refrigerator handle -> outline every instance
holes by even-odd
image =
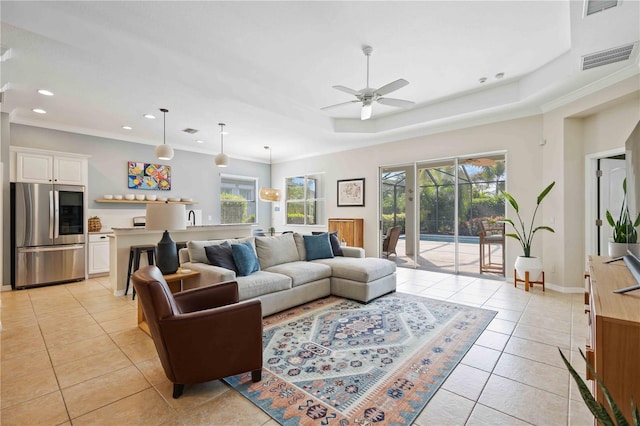
[[[59,237],[59,191],[54,191],[54,233],[53,237],[54,239]]]
[[[52,239],[54,238],[53,233],[54,235],[54,230],[53,232],[54,226],[54,196],[53,191],[49,191],[49,238]]]

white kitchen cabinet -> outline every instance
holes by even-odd
[[[43,183],[65,184],[74,185],[87,185],[87,171],[88,165],[86,157],[82,156],[69,156],[54,154],[43,152],[16,152],[16,182]]]
[[[90,234],[89,237],[88,273],[91,274],[105,273],[109,272],[110,267],[109,258],[109,237],[105,234]]]

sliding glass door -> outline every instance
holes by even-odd
[[[426,161],[381,169],[381,248],[384,249],[385,239],[393,226],[402,226],[402,233],[394,253],[380,252],[401,266],[421,268],[453,273],[484,274],[495,276],[504,276],[504,228],[496,221],[504,216],[505,206],[503,192],[506,177],[504,154],[463,157],[436,161]]]

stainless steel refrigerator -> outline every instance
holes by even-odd
[[[84,186],[20,183],[11,183],[12,218],[12,287],[16,289],[81,280],[85,278],[85,225]]]

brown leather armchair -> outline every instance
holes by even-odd
[[[262,364],[262,314],[260,300],[255,300],[239,302],[237,283],[233,281],[198,288],[172,294],[160,270],[155,265],[138,269],[132,276],[133,284],[137,293],[162,365],[168,379],[174,383],[173,398],[177,398],[182,394],[185,384],[205,382],[251,371],[253,383],[261,380]]]

